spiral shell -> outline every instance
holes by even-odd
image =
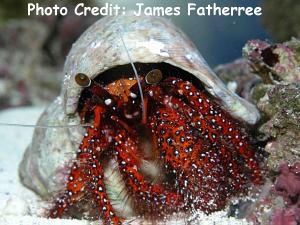
[[[194,45],[185,34],[168,20],[161,18],[143,16],[137,17],[130,15],[104,17],[88,29],[74,44],[66,60],[64,71],[65,76],[63,82],[61,95],[50,105],[40,118],[38,125],[54,125],[61,126],[80,123],[76,110],[81,92],[84,88],[75,81],[75,75],[81,73],[85,74],[91,79],[101,76],[103,72],[120,65],[130,64],[130,57],[133,62],[148,63],[167,63],[187,71],[201,81],[208,92],[219,100],[222,106],[235,117],[252,124],[258,121],[259,113],[255,107],[228,90],[220,80],[209,67]],[[20,174],[22,182],[28,187],[42,196],[50,196],[57,192],[64,184],[71,160],[75,157],[76,149],[80,142],[84,129],[79,127],[49,128],[45,129],[37,127],[31,144],[27,149],[20,167]],[[125,45],[121,42],[123,38]]]
[[[259,118],[259,114],[255,107],[231,92],[227,89],[222,82],[209,67],[195,46],[183,32],[173,25],[170,21],[163,18],[124,16],[118,17],[106,17],[100,20],[90,27],[77,41],[73,46],[67,58],[64,70],[65,74],[65,78],[63,86],[63,91],[66,114],[71,114],[75,112],[80,94],[82,90],[75,81],[74,76],[79,73],[84,73],[92,79],[109,69],[121,65],[129,64],[130,62],[121,40],[121,35],[126,45],[127,49],[133,62],[150,63],[159,63],[164,62],[180,68],[190,73],[198,78],[204,84],[207,91],[219,99],[224,108],[235,116],[253,125]]]

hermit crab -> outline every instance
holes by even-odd
[[[262,183],[261,156],[252,143],[244,128],[245,124],[255,124],[260,115],[254,106],[230,92],[208,66],[196,48],[183,32],[166,19],[146,16],[121,15],[102,18],[88,29],[74,44],[66,60],[61,94],[44,112],[38,122],[31,145],[27,149],[20,167],[20,176],[23,183],[28,187],[45,198],[54,198],[52,206],[46,214],[51,218],[62,217],[65,213],[74,216],[87,212],[90,217],[102,219],[105,224],[120,224],[125,219],[134,216],[162,219],[173,213],[192,214],[196,209],[208,213],[224,208],[229,198],[245,191],[249,185]]]

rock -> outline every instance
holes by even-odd
[[[260,110],[268,116],[269,120],[260,127],[260,131],[265,134],[271,139],[266,145],[265,150],[270,153],[268,160],[268,166],[270,170],[277,171],[278,164],[282,161],[288,161],[289,163],[293,163],[299,160],[300,154],[300,83],[292,83],[288,84],[280,84],[269,87],[264,97],[259,100],[257,105]]]
[[[261,189],[260,194],[252,199],[252,202],[246,199],[238,203],[235,207],[235,212],[238,217],[243,216],[254,223],[280,225],[286,224],[290,225],[298,224],[300,212],[299,207],[299,193],[300,179],[299,175],[300,155],[300,41],[294,38],[287,42],[276,44],[272,44],[265,41],[257,40],[250,40],[243,49],[243,55],[244,59],[240,59],[228,64],[219,66],[215,70],[220,77],[229,86],[234,87],[235,92],[243,97],[256,104],[262,115],[261,119],[254,134],[256,138],[265,142],[265,149],[269,154],[266,160],[267,164],[266,173],[266,184]],[[244,209],[243,209],[247,205],[246,214]],[[258,76],[262,79],[255,80]]]
[[[247,59],[254,72],[262,78],[263,83],[258,85],[252,90],[251,97],[257,106],[264,115],[259,130],[263,133],[270,139],[265,148],[270,154],[268,158],[268,169],[271,171],[277,171],[277,168],[281,161],[287,161],[291,163],[299,160],[300,152],[300,63],[299,59],[300,53],[300,41],[296,39],[292,39],[291,41],[280,44],[269,44],[266,42],[258,40],[253,40],[248,42],[243,49],[243,54]]]
[[[222,79],[224,83],[226,83],[228,88],[240,96],[248,100],[252,100],[250,98],[251,89],[261,80],[259,76],[255,75],[251,72],[251,69],[248,63],[245,59],[238,59],[234,61],[234,62],[217,66],[215,69],[214,69],[218,76]]]
[[[300,81],[300,62],[297,55],[297,49],[299,49],[300,41],[293,38],[291,42],[287,42],[280,44],[270,44],[264,41],[258,40],[251,40],[244,46],[243,51],[243,56],[250,61],[250,65],[254,72],[259,75],[262,79],[264,83],[269,84],[274,84],[282,81],[289,82]]]
[[[271,224],[278,225],[292,225],[300,223],[300,161],[290,166],[285,162],[280,165],[279,170],[279,175],[276,180],[275,184],[274,191],[277,195],[282,197],[286,205],[286,207],[281,208],[277,208],[274,212],[271,218]]]
[[[265,149],[269,154],[267,161],[267,173],[270,180],[275,180],[275,191],[271,192],[259,200],[260,206],[253,213],[254,217],[261,221],[276,225],[291,224],[299,224],[299,204],[298,183],[300,178],[298,169],[300,161],[300,59],[300,41],[296,39],[280,44],[270,44],[264,41],[256,40],[249,41],[243,49],[243,55],[247,60],[253,72],[262,78],[262,82],[254,87],[251,91],[251,100],[256,103],[263,115],[259,127],[259,131],[266,136],[263,138],[267,141]]]

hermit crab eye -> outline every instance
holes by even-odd
[[[159,69],[154,69],[150,71],[150,73],[149,71],[145,77],[146,83],[149,84],[155,84],[159,83],[162,79],[163,78],[162,73]]]
[[[90,86],[91,82],[91,80],[87,75],[82,73],[78,73],[77,75],[76,73],[75,79],[76,83],[80,86],[82,87],[86,87]]]

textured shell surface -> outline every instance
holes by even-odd
[[[74,78],[77,73],[84,73],[91,79],[101,75],[105,71],[119,65],[131,64],[126,51],[127,50],[133,62],[150,63],[157,63],[164,62],[187,71],[201,81],[208,92],[218,99],[223,107],[234,116],[252,125],[259,120],[259,113],[254,106],[228,90],[208,66],[194,45],[183,32],[173,25],[169,19],[143,16],[137,17],[128,15],[106,17],[101,19],[89,28],[74,44],[66,60],[61,95],[48,107],[39,120],[38,125],[51,125],[62,126],[81,123],[76,111],[82,88],[76,83]],[[64,187],[69,167],[81,140],[85,128],[79,127],[48,128],[46,129],[37,127],[31,144],[27,149],[20,167],[20,176],[23,183],[40,195],[46,197],[52,196]],[[127,48],[122,43],[122,38]]]

